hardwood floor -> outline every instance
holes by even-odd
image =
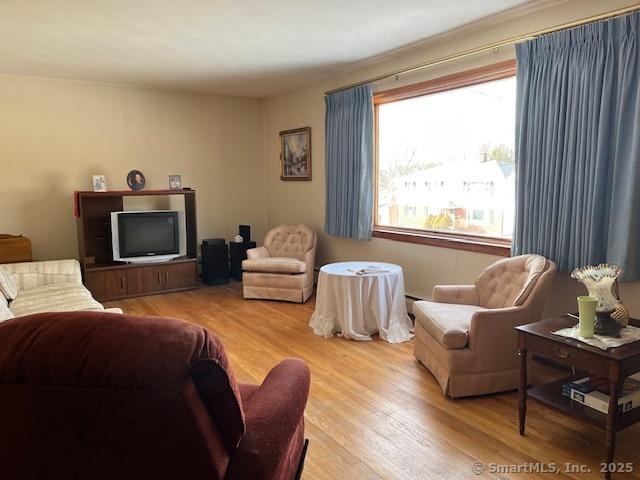
[[[205,288],[193,291],[110,302],[105,305],[122,307],[126,313],[170,316],[192,321],[214,331],[223,340],[238,382],[259,383],[273,366],[288,355],[303,358],[311,367],[312,383],[306,414],[306,430],[310,445],[303,479],[379,479],[560,478],[600,478],[600,458],[603,452],[604,432],[530,401],[527,414],[527,434],[522,438],[518,433],[517,394],[509,393],[451,401],[443,396],[439,386],[427,370],[415,362],[412,354],[413,342],[394,345],[376,339],[371,342],[356,342],[339,338],[325,339],[314,335],[307,324],[314,305],[313,298],[304,305],[241,299],[241,283]],[[615,462],[633,462],[635,471],[630,474],[615,474],[613,478],[640,478],[639,425],[623,431],[618,435]],[[585,465],[592,473],[491,473],[489,464],[512,466],[537,462],[554,463],[562,469],[565,463]],[[472,472],[472,464],[477,461],[485,465],[485,471],[476,477]]]

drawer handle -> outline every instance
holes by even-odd
[[[562,358],[566,359],[567,358],[570,356],[570,351],[568,351],[559,347],[555,346],[557,347],[554,347],[554,350],[559,357]]]
[[[157,274],[157,278],[158,284],[161,284],[162,282],[161,278],[161,274],[159,271]]]
[[[121,289],[124,290],[125,288],[125,286],[124,277],[121,277],[120,280]]]
[[[168,283],[169,281],[169,273],[167,272],[165,272],[165,283]]]

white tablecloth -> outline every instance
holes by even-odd
[[[320,269],[316,299],[316,308],[309,323],[315,334],[329,338],[337,333],[346,338],[362,341],[371,340],[371,335],[377,333],[383,339],[391,343],[407,342],[412,336],[413,326],[406,309],[404,283],[402,268],[396,265],[377,262],[342,262],[325,265]],[[368,272],[361,275],[354,273],[366,268]]]

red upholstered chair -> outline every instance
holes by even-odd
[[[260,386],[236,384],[222,345],[215,335],[203,328],[183,321],[156,317],[138,317],[98,312],[47,313],[11,319],[0,324],[0,479],[19,479],[293,479],[301,473],[305,448],[303,414],[309,391],[309,370],[302,360],[286,359],[271,371]]]

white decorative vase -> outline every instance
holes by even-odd
[[[570,276],[585,285],[591,297],[597,298],[598,302],[596,308],[597,318],[595,328],[595,333],[604,335],[615,336],[619,336],[619,331],[621,327],[625,327],[628,323],[629,316],[626,308],[619,299],[617,280],[622,272],[621,267],[615,265],[603,264],[595,266],[591,265],[575,269]]]

